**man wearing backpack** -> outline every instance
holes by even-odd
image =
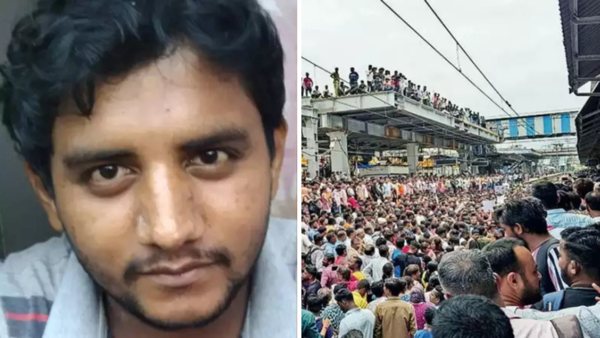
[[[308,250],[307,255],[307,259],[311,261],[306,263],[315,266],[318,272],[321,272],[323,269],[323,260],[325,253],[325,246],[323,236],[318,232],[314,237],[314,245]]]
[[[569,284],[569,287],[563,290],[544,295],[543,302],[543,310],[552,311],[568,308],[582,306],[591,306],[596,304],[595,298],[599,295],[592,286],[594,283],[600,286],[600,260],[598,253],[600,253],[600,230],[594,226],[578,227],[565,229],[562,233],[562,239],[560,245],[560,254],[559,265],[563,279]]]
[[[497,212],[499,222],[501,226],[505,231],[507,237],[514,237],[523,240],[531,251],[533,257],[537,264],[537,269],[541,276],[540,291],[542,295],[556,291],[563,290],[568,286],[561,277],[559,265],[559,241],[550,235],[547,228],[546,217],[547,213],[539,200],[535,198],[524,198],[526,199],[509,201],[505,203],[504,207]]]

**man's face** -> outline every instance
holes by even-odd
[[[368,292],[366,288],[357,288],[358,293],[362,296],[364,297]]]
[[[503,229],[505,233],[505,237],[512,238],[521,238],[519,234],[512,230],[514,229],[505,224],[500,224],[501,228]],[[515,230],[519,230],[516,228],[520,228],[518,224],[515,228]]]
[[[247,279],[257,259],[265,238],[271,199],[276,192],[286,130],[285,126],[275,133],[276,152],[273,161],[269,156],[260,115],[253,103],[234,76],[215,75],[216,71],[184,48],[172,56],[134,71],[129,75],[99,86],[93,113],[89,119],[72,113],[73,108],[66,106],[54,124],[51,166],[55,198],[51,199],[36,185],[54,229],[66,231],[84,268],[109,296],[110,304],[116,304],[152,325],[171,329],[206,325],[225,311]]]
[[[342,242],[346,241],[347,237],[346,233],[344,232],[339,232],[337,235],[338,240]]]
[[[520,275],[523,283],[519,297],[523,305],[531,305],[541,300],[542,298],[540,291],[540,284],[541,276],[538,272],[536,264],[529,250],[524,247],[515,247],[514,251],[517,257],[520,267]]]

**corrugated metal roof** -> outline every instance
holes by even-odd
[[[575,90],[581,87],[585,83],[579,83],[575,80],[579,78],[588,78],[600,75],[600,61],[579,61],[577,73],[575,75],[575,62],[573,52],[573,42],[571,20],[574,17],[571,9],[572,4],[572,0],[559,0],[561,19],[568,72],[569,76],[568,81],[571,90]],[[592,55],[600,55],[600,24],[590,24],[588,25],[579,25],[577,31],[577,47],[579,52],[579,56]],[[577,7],[576,11],[578,18],[587,17],[600,16],[600,1],[596,0],[577,0]]]
[[[598,132],[600,129],[600,114],[596,113],[600,106],[600,97],[596,96],[591,96],[584,105],[575,120],[577,135],[577,149],[580,162],[585,163],[589,160],[600,159],[600,136]],[[592,92],[599,93],[600,91],[600,86],[596,86]]]

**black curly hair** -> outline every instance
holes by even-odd
[[[3,105],[2,120],[15,144],[16,149],[40,179],[49,193],[53,196],[50,162],[53,150],[52,139],[53,126],[61,105],[68,101],[74,102],[81,116],[91,116],[94,105],[97,84],[128,74],[133,70],[169,55],[183,47],[192,49],[215,68],[239,77],[244,88],[260,112],[269,150],[274,155],[274,129],[282,125],[285,97],[283,60],[284,55],[277,31],[271,18],[256,0],[94,0],[40,0],[34,11],[21,19],[14,28],[7,52],[7,62],[1,66],[0,105]]]

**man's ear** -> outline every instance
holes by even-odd
[[[30,165],[26,162],[25,167],[26,174],[31,185],[42,206],[45,211],[49,221],[53,229],[61,233],[63,230],[62,224],[58,216],[55,201],[50,195],[48,191],[42,182],[41,178],[33,171]]]
[[[577,275],[581,270],[581,266],[575,261],[571,260],[568,264],[567,267],[569,271],[570,271],[572,275]]]
[[[502,283],[502,277],[500,277],[497,273],[493,273],[494,277],[497,287],[498,291],[502,290],[501,289]]]
[[[288,131],[288,127],[287,122],[283,119],[281,125],[274,130],[274,152],[272,161],[271,166],[272,178],[271,199],[274,199],[278,191],[279,181],[280,176],[284,157],[286,139]]]
[[[513,232],[518,235],[521,235],[523,232],[523,228],[521,224],[517,223],[516,222],[514,229],[513,227]]]
[[[506,278],[509,286],[515,289],[519,288],[518,284],[519,274],[512,272],[510,272],[507,276]]]

